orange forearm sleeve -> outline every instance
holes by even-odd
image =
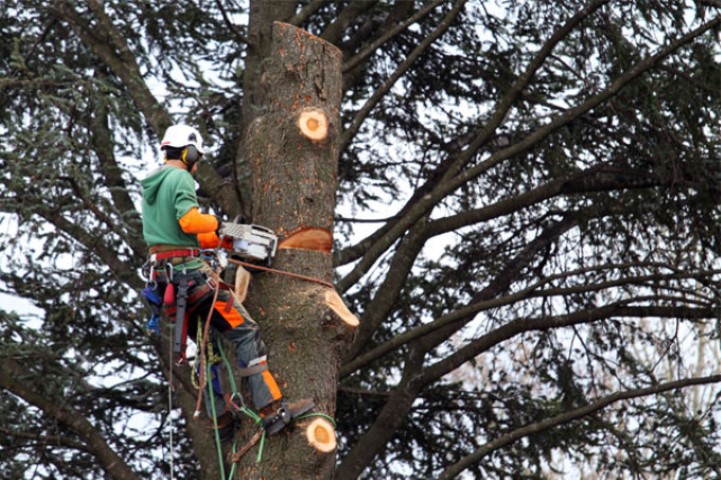
[[[193,233],[197,234],[215,232],[218,228],[218,222],[215,216],[207,214],[203,214],[196,208],[191,208],[184,216],[179,219],[179,224],[183,232],[191,234]]]

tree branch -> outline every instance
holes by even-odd
[[[449,181],[475,154],[478,149],[483,145],[501,123],[514,102],[528,85],[537,71],[559,42],[564,38],[584,19],[599,7],[611,0],[599,0],[575,15],[547,41],[524,72],[499,102],[493,115],[482,132],[478,134],[469,147],[454,160],[447,162],[442,174],[435,180],[436,184],[432,190],[438,190],[438,186]],[[396,236],[406,230],[396,226],[399,222],[394,222],[396,225],[383,227],[369,237],[361,242],[362,248],[354,249],[358,255],[367,255],[369,249],[373,249],[374,259],[368,264],[364,264],[363,260],[356,265],[355,269],[339,282],[339,289],[344,290],[347,284],[353,284],[362,276],[362,272],[369,268],[376,260],[376,246],[381,245],[378,250],[386,250]],[[405,217],[419,205],[430,200],[430,192],[425,192],[423,197],[413,196],[402,210],[398,217]],[[427,206],[428,210],[436,203]],[[356,269],[364,269],[356,273]],[[390,238],[385,240],[389,234]]]
[[[419,385],[427,385],[439,379],[468,361],[502,342],[529,331],[540,331],[590,323],[611,318],[620,317],[638,318],[644,317],[683,318],[691,319],[716,318],[716,313],[713,308],[694,308],[670,306],[625,306],[628,301],[558,316],[516,319],[486,334],[426,369],[415,378]]]
[[[576,107],[568,109],[546,125],[539,128],[516,144],[496,152],[479,164],[439,183],[433,191],[427,194],[410,206],[397,223],[390,228],[371,245],[367,246],[363,257],[349,273],[338,282],[339,291],[344,291],[357,282],[387,249],[412,225],[448,195],[464,184],[474,179],[505,160],[529,151],[552,133],[616,95],[623,88],[679,48],[721,23],[721,16],[712,20],[672,42],[650,57],[640,62],[613,82],[603,91],[591,97]],[[465,164],[475,153],[474,148],[470,147],[455,160],[457,165]]]
[[[347,5],[346,5],[333,22],[327,25],[319,37],[333,44],[339,43],[346,31],[348,25],[358,18],[366,11],[378,3],[378,0],[353,0]]]
[[[144,254],[144,245],[141,240],[141,220],[133,202],[128,193],[127,185],[122,176],[123,171],[119,166],[115,158],[112,147],[113,143],[108,123],[107,103],[102,96],[98,96],[95,106],[95,113],[92,117],[90,122],[91,142],[94,150],[97,154],[100,168],[105,178],[105,182],[115,206],[120,213],[126,227],[126,234],[122,236],[129,244],[136,255],[140,256]]]
[[[428,237],[426,229],[427,225],[425,220],[415,225],[399,245],[387,270],[388,274],[372,300],[365,308],[356,336],[345,358],[356,359],[363,350],[377,329],[387,317],[387,315],[393,307],[400,292],[404,286],[418,255],[427,241]],[[345,366],[341,371],[345,371]]]
[[[605,408],[614,403],[635,398],[644,397],[687,387],[721,382],[721,375],[715,375],[704,377],[692,378],[667,382],[649,387],[629,390],[615,393],[601,398],[590,404],[528,425],[505,434],[494,440],[483,445],[472,454],[468,455],[461,460],[446,469],[439,478],[444,479],[453,479],[470,466],[477,463],[489,454],[518,440],[582,418],[593,414]]]
[[[347,147],[362,125],[365,120],[373,109],[383,98],[391,88],[407,71],[421,54],[434,42],[446,32],[458,15],[465,4],[467,0],[457,0],[452,10],[445,16],[436,29],[421,42],[396,69],[383,85],[376,89],[371,97],[355,115],[350,125],[343,133],[339,142],[339,152],[343,152]]]
[[[244,35],[238,29],[230,20],[224,7],[223,3],[219,0],[215,0],[216,6],[221,13],[221,15],[226,26],[233,34],[236,38],[237,42],[241,44],[248,44],[248,38]]]
[[[55,10],[71,27],[75,32],[110,69],[123,82],[138,108],[142,111],[152,130],[160,137],[165,129],[173,123],[167,112],[157,101],[143,80],[135,57],[130,50],[122,36],[104,12],[101,5],[95,0],[85,0],[96,16],[98,27],[92,27],[83,21],[81,16],[70,3],[65,0],[55,4]],[[107,38],[103,39],[97,37],[96,32],[104,32]],[[113,47],[120,53],[118,55]]]
[[[123,263],[117,256],[116,252],[107,249],[102,242],[102,238],[91,234],[61,216],[49,211],[35,212],[60,231],[65,233],[87,249],[87,251],[92,253],[100,258],[104,264],[108,266],[114,276],[122,282],[134,288],[141,289],[143,284],[133,271],[129,271],[127,264]]]
[[[487,140],[501,123],[514,102],[528,85],[537,71],[559,42],[564,38],[585,18],[610,0],[602,0],[594,3],[574,16],[548,40],[513,86],[498,104],[496,111],[487,124],[483,132],[479,133],[469,148],[455,159],[445,162],[436,179],[430,181],[419,190],[419,195],[414,195],[394,218],[401,218],[407,215],[417,201],[425,196],[436,186],[447,181],[465,164],[471,159],[476,152]],[[349,248],[344,251],[342,256],[338,255],[338,263],[342,264],[354,260],[367,252],[373,245],[382,240],[389,233],[396,222],[384,226],[354,247]],[[339,284],[339,289],[345,289],[345,278]],[[352,276],[348,281],[354,283],[359,277]]]
[[[447,338],[460,327],[452,324],[424,338],[417,340],[409,350],[404,368],[404,375],[367,433],[359,441],[348,455],[339,468],[343,478],[356,478],[365,466],[369,464],[378,452],[382,450],[406,417],[416,397],[426,384],[423,366],[426,353],[436,345]],[[510,283],[537,253],[545,248],[562,234],[575,226],[578,222],[578,218],[566,218],[547,228],[522,251],[511,260],[503,271],[499,273],[491,284],[477,295],[474,302],[492,298],[505,289]]]
[[[447,0],[433,0],[413,15],[406,20],[387,30],[386,29],[384,34],[374,41],[360,52],[343,64],[342,69],[344,74],[351,70],[366,59],[388,41],[427,15],[439,5]]]
[[[45,412],[46,414],[75,431],[85,442],[87,450],[92,453],[106,473],[112,478],[120,480],[139,479],[126,463],[115,452],[88,420],[79,411],[63,406],[63,402],[58,402],[45,397],[17,379],[23,378],[26,374],[26,369],[19,365],[12,359],[6,357],[0,366],[0,387],[4,388]]]
[[[43,435],[32,432],[22,432],[2,427],[0,427],[0,432],[10,436],[22,439],[35,441],[40,444],[47,446],[61,446],[91,453],[88,449],[86,445],[78,442],[73,439],[59,435]]]
[[[493,114],[477,137],[470,144],[465,154],[460,157],[454,168],[449,171],[448,175],[454,175],[460,170],[482,145],[484,145],[506,118],[508,112],[524,90],[528,87],[538,71],[550,56],[557,45],[565,38],[583,21],[604,5],[610,2],[610,0],[595,0],[573,16],[547,40],[529,64],[526,69],[514,83],[497,105]]]
[[[617,264],[592,268],[577,269],[571,272],[546,277],[531,285],[517,292],[488,300],[483,300],[469,304],[445,315],[431,322],[404,332],[362,354],[348,355],[351,360],[343,366],[340,372],[341,379],[346,376],[406,344],[456,322],[467,320],[481,312],[509,305],[527,299],[545,297],[562,297],[573,294],[597,292],[611,288],[642,284],[649,281],[660,283],[682,279],[697,278],[699,272],[684,273],[641,275],[622,278],[610,281],[565,288],[549,288],[541,290],[543,286],[562,279],[568,279],[575,276],[583,276],[598,271],[619,267]],[[721,271],[711,270],[706,275],[713,275],[721,273]],[[620,267],[639,267],[644,265],[629,265]]]
[[[293,17],[286,23],[299,27],[309,18],[316,12],[326,4],[327,4],[327,0],[312,0],[304,7]]]

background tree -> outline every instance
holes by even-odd
[[[171,469],[181,478],[217,478],[213,447],[201,423],[181,416],[184,392],[176,390],[171,414],[160,344],[144,334],[145,312],[137,295],[145,249],[140,232],[138,177],[159,161],[156,146],[165,126],[180,120],[199,126],[210,145],[209,161],[199,175],[200,193],[208,208],[228,217],[257,215],[260,175],[252,146],[265,114],[278,113],[267,75],[279,67],[279,52],[272,47],[272,21],[282,21],[308,31],[342,52],[342,105],[333,143],[338,185],[323,182],[323,209],[336,197],[333,262],[336,288],[362,320],[342,364],[302,364],[286,381],[291,391],[321,375],[338,379],[338,455],[318,458],[298,442],[278,465],[279,446],[290,437],[273,437],[271,459],[256,466],[251,455],[244,459],[244,474],[289,475],[308,461],[326,463],[322,475],[349,478],[549,477],[582,471],[612,476],[706,477],[719,474],[718,331],[718,119],[721,106],[718,36],[721,4],[716,0],[670,2],[657,0],[537,1],[296,1],[206,2],[24,0],[3,2],[0,16],[0,98],[3,141],[0,148],[3,291],[31,300],[44,313],[31,317],[2,312],[0,470],[5,478],[166,478]],[[283,376],[293,357],[282,322],[302,317],[266,318],[260,313],[273,304],[266,285],[279,280],[262,273],[248,303],[262,319],[272,356]],[[284,252],[280,263],[303,254]]]

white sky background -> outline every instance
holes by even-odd
[[[28,300],[15,296],[4,293],[0,293],[0,309],[11,312],[14,312],[20,315],[24,315],[28,314],[33,315],[39,315],[43,313],[43,311],[37,308]]]

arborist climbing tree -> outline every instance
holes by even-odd
[[[160,145],[166,159],[164,165],[151,173],[143,180],[143,236],[149,247],[147,270],[148,284],[143,293],[154,309],[163,308],[174,327],[173,349],[178,363],[186,362],[186,340],[188,333],[193,337],[202,356],[206,350],[208,327],[202,328],[205,318],[211,330],[232,343],[242,376],[246,378],[255,410],[259,413],[263,428],[270,433],[278,433],[296,416],[307,412],[314,406],[311,399],[286,402],[276,381],[268,368],[266,347],[261,337],[258,325],[224,285],[218,274],[221,267],[213,249],[223,246],[232,249],[232,237],[225,237],[223,243],[217,234],[223,227],[218,217],[200,212],[193,178],[203,154],[203,139],[195,128],[185,125],[174,125],[167,129]],[[206,413],[213,418],[213,428],[218,428],[220,440],[229,441],[233,436],[234,414],[239,410],[217,382],[207,397]],[[216,381],[219,375],[219,360],[209,367]],[[216,352],[220,348],[211,336]],[[205,375],[204,367],[199,373],[201,380]],[[151,328],[156,328],[154,315]]]
[[[289,25],[274,23],[272,48],[281,62],[262,76],[268,96],[257,98],[256,116],[241,141],[245,167],[251,172],[252,201],[242,213],[255,224],[237,224],[200,212],[192,173],[202,177],[204,168],[201,132],[185,124],[169,127],[161,143],[165,164],[143,181],[143,230],[150,251],[145,294],[158,316],[164,309],[168,322],[159,324],[172,359],[165,366],[171,384],[183,367],[186,335],[196,340],[198,367],[192,369],[198,386],[195,411],[189,412],[187,383],[174,392],[174,406],[180,406],[195,442],[207,442],[198,430],[199,418],[209,416],[212,436],[216,439],[218,461],[214,467],[208,455],[198,455],[204,476],[232,478],[235,470],[244,479],[274,474],[274,478],[300,478],[330,474],[334,466],[335,434],[334,415],[337,377],[327,372],[337,372],[358,319],[347,309],[332,283],[331,251],[339,132],[340,76],[340,53],[323,41]],[[237,258],[252,259],[255,275],[247,309],[220,276],[227,252],[227,261],[242,264]],[[230,371],[224,358],[223,343],[230,344],[237,362]],[[236,384],[247,386],[250,399],[247,408]],[[156,203],[168,194],[165,207],[147,205],[154,193]],[[258,324],[262,325],[267,345],[260,338]],[[240,290],[247,276],[236,278]],[[245,454],[257,445],[257,455]],[[207,415],[199,415],[203,402]],[[166,181],[173,189],[164,193]],[[221,203],[220,210],[234,211]],[[290,76],[288,71],[304,73]]]

